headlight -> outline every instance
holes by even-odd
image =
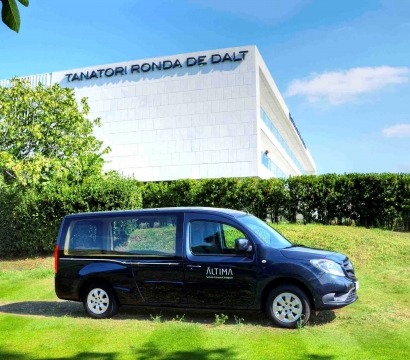
[[[325,259],[317,259],[313,260],[310,260],[311,264],[323,272],[338,276],[345,276],[345,275],[340,265],[333,261]]]

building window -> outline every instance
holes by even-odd
[[[283,171],[267,156],[266,152],[261,152],[261,161],[264,166],[273,173],[276,177],[280,177],[284,178],[287,177]]]
[[[264,108],[260,107],[260,112],[262,121],[263,121],[273,135],[278,141],[281,145],[285,151],[297,167],[301,172],[302,174],[306,173],[287,143],[273,123],[272,121],[263,109]]]

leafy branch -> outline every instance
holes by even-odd
[[[2,3],[2,21],[11,29],[18,33],[20,28],[20,17],[19,10],[17,5],[16,0],[4,0],[0,0]],[[26,7],[28,7],[29,4],[29,0],[17,0],[17,1]]]

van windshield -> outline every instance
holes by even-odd
[[[277,249],[281,249],[293,246],[288,240],[275,230],[257,217],[251,215],[247,215],[238,218],[237,217],[238,221],[251,231],[261,241],[265,244],[273,248]]]

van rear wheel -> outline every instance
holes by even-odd
[[[100,319],[105,318],[109,318],[115,315],[118,310],[118,306],[117,301],[112,290],[109,286],[102,284],[94,284],[89,286],[84,293],[83,300],[83,304],[86,311],[88,315],[94,318]]]
[[[270,318],[275,325],[285,328],[295,328],[306,324],[310,316],[310,303],[308,298],[304,292],[296,286],[290,285],[282,285],[272,290],[269,295],[266,304],[266,310]]]

